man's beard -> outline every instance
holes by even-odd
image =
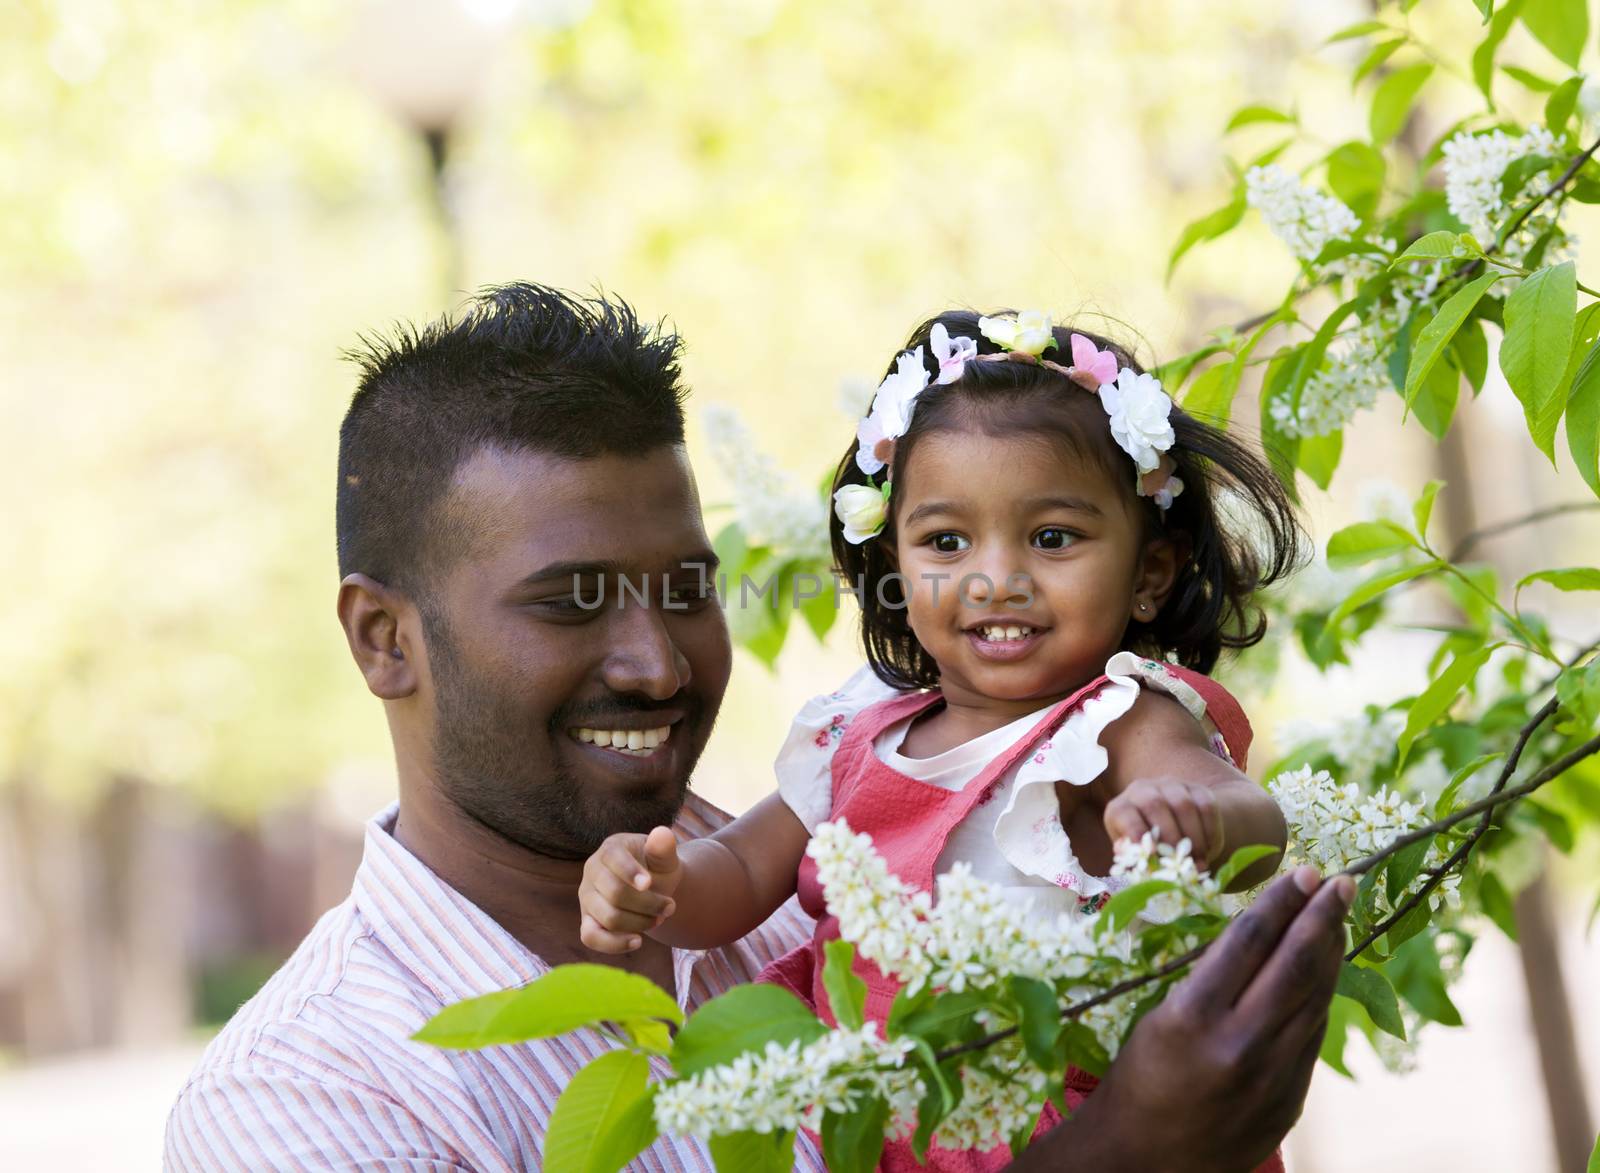
[[[429,629],[429,650],[436,695],[434,746],[435,767],[441,791],[467,815],[519,845],[553,858],[586,859],[611,833],[647,831],[674,822],[686,796],[690,771],[663,788],[646,792],[600,791],[585,787],[557,760],[554,738],[567,736],[566,708],[556,710],[546,728],[531,727],[507,696],[468,669],[441,630]],[[603,706],[606,712],[648,711],[657,706],[634,696],[612,695]],[[703,708],[691,702],[677,736],[691,736],[702,718]]]

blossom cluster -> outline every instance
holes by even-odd
[[[1307,187],[1295,176],[1276,164],[1252,167],[1245,176],[1247,205],[1261,213],[1271,231],[1282,240],[1296,257],[1307,262],[1313,261],[1327,245],[1335,241],[1353,238],[1361,222],[1346,205],[1332,196]]]
[[[911,1039],[885,1040],[872,1022],[856,1030],[837,1029],[804,1046],[797,1040],[785,1045],[770,1041],[762,1053],[744,1053],[731,1061],[659,1087],[653,1104],[657,1125],[665,1132],[702,1138],[748,1130],[764,1133],[791,1131],[801,1127],[818,1128],[823,1111],[846,1112],[866,1095],[888,1103],[891,1135],[915,1124],[917,1103],[923,1091],[921,1077],[905,1061],[915,1045]]]
[[[785,556],[804,559],[820,559],[828,557],[828,534],[825,505],[819,494],[806,491],[758,448],[747,425],[736,410],[720,405],[707,406],[701,419],[714,457],[733,483],[736,515],[750,542],[766,546]]]
[[[1520,159],[1532,155],[1554,156],[1556,149],[1555,139],[1546,127],[1537,125],[1515,138],[1499,128],[1483,134],[1461,131],[1443,144],[1446,200],[1450,211],[1485,245],[1489,244],[1495,230],[1494,220],[1505,207],[1501,192],[1501,181],[1507,166]]]
[[[1339,783],[1326,771],[1304,766],[1278,775],[1268,783],[1268,789],[1284,815],[1289,831],[1287,858],[1294,863],[1310,863],[1325,874],[1343,871],[1352,863],[1385,848],[1400,836],[1427,823],[1422,804],[1408,800],[1398,791],[1382,785],[1367,793],[1353,781]],[[1459,900],[1460,873],[1452,870],[1435,891],[1443,902],[1453,905]],[[1424,860],[1424,868],[1435,868],[1444,862],[1445,852],[1436,840]],[[1382,885],[1374,891],[1379,916],[1394,910]]]

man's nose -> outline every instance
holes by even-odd
[[[638,693],[658,701],[668,700],[691,682],[690,664],[673,640],[662,612],[654,606],[636,605],[620,608],[612,613],[609,636],[610,648],[603,667],[603,678],[608,688],[617,693]]]

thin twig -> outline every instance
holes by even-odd
[[[1472,531],[1463,537],[1449,554],[1447,560],[1454,563],[1463,560],[1481,541],[1519,528],[1555,517],[1578,512],[1600,510],[1600,501],[1580,501],[1545,507],[1520,516]]]

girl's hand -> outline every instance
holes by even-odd
[[[585,864],[578,895],[582,916],[579,936],[585,946],[600,953],[617,954],[632,952],[642,945],[642,934],[660,926],[676,909],[671,898],[683,876],[675,836],[669,828],[657,827],[648,834],[626,833],[609,836]]]
[[[1174,846],[1182,838],[1190,839],[1192,855],[1200,865],[1210,867],[1215,853],[1222,845],[1222,819],[1212,787],[1206,784],[1167,780],[1140,779],[1133,782],[1105,805],[1103,819],[1108,836],[1113,843],[1122,838],[1136,841],[1147,831],[1157,831],[1160,842]]]

